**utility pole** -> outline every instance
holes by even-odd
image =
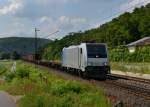
[[[39,29],[35,28],[35,42],[34,46],[35,50],[34,55],[35,53],[34,58],[36,64],[35,64],[35,70],[37,68],[36,63],[37,65],[38,63],[38,58],[37,60],[38,56],[38,33],[37,35],[38,31],[41,31]],[[46,38],[60,31],[58,31],[58,30],[54,32],[43,38]]]
[[[40,31],[39,29],[35,28],[35,62],[37,57],[38,51],[38,43],[37,32]]]
[[[37,32],[40,31],[39,29],[35,28],[35,44],[33,45],[35,45],[34,49],[35,47],[34,59],[36,64],[35,65],[35,71],[37,67],[36,65],[37,63],[38,50],[38,40],[37,35],[38,37]]]

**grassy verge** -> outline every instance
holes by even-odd
[[[140,74],[150,74],[150,63],[123,63],[119,62],[121,63],[117,62],[112,62],[111,65],[112,70],[117,70],[125,72],[142,73]]]
[[[16,72],[10,72],[8,65],[12,63],[7,62],[8,66],[4,61],[2,66],[0,69],[0,71],[4,69],[6,69],[0,75],[5,77],[5,81],[0,83],[0,90],[4,90],[13,95],[23,95],[23,96],[18,102],[18,106],[21,107],[110,107],[110,105],[103,93],[102,90],[88,84],[80,83],[76,81],[68,81],[61,78],[53,74],[47,73],[49,72],[45,69],[40,69],[40,68],[35,70],[33,66],[29,64],[24,64],[23,62],[19,61],[17,63],[17,67]]]

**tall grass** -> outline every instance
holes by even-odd
[[[112,70],[117,70],[125,72],[142,73],[140,74],[150,74],[150,63],[123,63],[119,62],[121,63],[117,62],[111,62],[111,66]]]
[[[93,86],[75,81],[65,80],[62,78],[48,72],[47,69],[41,69],[39,68],[35,70],[33,66],[28,64],[23,64],[22,62],[18,62],[17,65],[17,69],[15,73],[14,72],[14,77],[7,81],[1,85],[0,84],[0,89],[1,89],[5,90],[11,94],[16,95],[23,95],[23,96],[18,102],[18,106],[21,107],[108,107],[112,106],[109,103],[101,90]],[[7,75],[5,75],[6,77],[7,79]],[[9,72],[8,70],[7,73]]]

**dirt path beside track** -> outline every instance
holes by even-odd
[[[0,91],[0,107],[16,107],[16,105],[14,101],[6,92]]]

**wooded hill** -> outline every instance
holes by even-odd
[[[35,43],[35,39],[33,38],[17,37],[9,37],[5,38],[0,38],[0,52],[2,52],[11,53],[15,51],[16,52],[20,54],[27,53],[33,53],[35,48],[34,49]],[[38,47],[40,47],[45,46],[43,45],[50,43],[48,42],[52,42],[50,40],[38,38]]]
[[[94,41],[102,43],[107,43],[110,48],[111,49],[116,46],[125,44],[124,45],[142,38],[150,35],[150,4],[147,5],[147,6],[135,9],[134,12],[130,13],[127,12],[123,14],[109,22],[102,25],[100,27],[89,30],[83,32],[79,32],[71,33],[67,35],[62,39],[61,40],[57,40],[48,44],[43,50],[43,52],[42,54],[44,59],[49,59],[53,60],[60,59],[62,48],[65,47],[72,45],[76,45],[86,41],[90,41],[94,40]]]

